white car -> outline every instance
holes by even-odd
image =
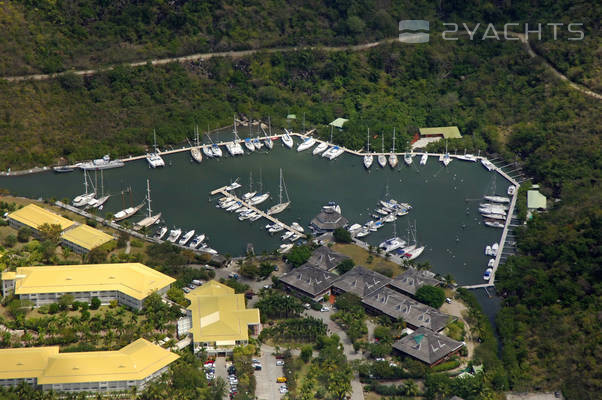
[[[322,307],[320,311],[323,312],[329,312],[330,310],[330,308],[328,307],[324,307],[326,306]]]
[[[281,394],[286,394],[288,391],[287,387],[285,386],[281,386],[279,390]]]
[[[276,362],[276,366],[284,366],[284,361],[282,360],[277,360]]]

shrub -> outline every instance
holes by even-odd
[[[352,259],[347,259],[343,261],[336,267],[338,273],[342,275],[350,270],[354,267],[354,263]]]
[[[300,356],[302,360],[306,363],[312,358],[313,349],[311,345],[302,346]]]
[[[49,311],[48,309],[49,314],[54,314],[58,313],[60,309],[59,310],[59,305],[57,303],[53,303],[49,305]]]
[[[434,372],[440,372],[450,370],[455,368],[459,366],[460,365],[460,361],[456,360],[452,360],[450,361],[444,362],[435,366],[434,366],[430,369]]]
[[[415,295],[417,300],[434,308],[439,308],[444,303],[445,299],[445,294],[444,290],[438,287],[426,285],[421,287],[417,290]]]
[[[352,241],[351,234],[346,229],[342,228],[336,228],[334,231],[333,236],[336,242],[339,243],[351,243]]]
[[[4,240],[4,245],[7,247],[13,247],[17,242],[17,238],[16,236],[11,234],[12,235],[8,235]]]
[[[23,243],[27,242],[32,234],[32,230],[27,227],[22,227],[18,230],[17,239],[18,241]]]
[[[98,297],[94,297],[91,299],[90,308],[90,309],[95,310],[96,310],[100,307],[101,303],[100,299]]]

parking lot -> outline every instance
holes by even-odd
[[[262,345],[261,350],[261,357],[258,358],[262,364],[262,370],[258,371],[255,371],[255,375],[257,384],[256,389],[256,397],[260,400],[280,400],[284,395],[279,392],[279,389],[283,384],[275,382],[277,378],[284,375],[282,366],[276,366],[276,357],[272,354],[274,350],[271,346]]]

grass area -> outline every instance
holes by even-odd
[[[333,250],[348,256],[353,260],[356,265],[361,265],[384,275],[393,277],[398,275],[405,270],[401,266],[375,254],[371,254],[366,250],[354,244],[340,244],[338,243],[333,245]]]

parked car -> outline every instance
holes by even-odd
[[[281,394],[285,394],[289,391],[288,390],[286,386],[281,386],[279,390],[279,391]]]
[[[277,360],[276,363],[277,366],[284,366],[284,361],[282,360]]]
[[[452,302],[452,299],[448,297],[444,300],[449,304],[453,303]]]
[[[183,287],[182,290],[186,293],[190,293],[191,291],[192,290],[187,287]]]
[[[319,310],[322,312],[329,312],[330,310],[330,308],[325,306],[324,306]]]
[[[285,383],[287,382],[287,378],[283,376],[279,377],[278,377],[276,381],[278,383]]]
[[[303,308],[310,309],[311,307],[312,306],[308,303],[305,303],[303,306],[305,307]]]

